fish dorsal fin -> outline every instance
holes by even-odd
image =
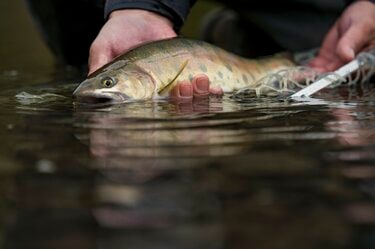
[[[177,79],[186,67],[188,64],[189,60],[186,60],[180,67],[177,73],[174,78],[163,87],[159,90],[158,94],[162,96],[163,96],[169,92],[174,86]]]

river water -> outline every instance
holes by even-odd
[[[236,101],[227,96],[196,101],[192,103],[175,103],[166,101],[134,103],[96,108],[72,104],[71,94],[80,78],[68,72],[58,74],[36,73],[31,75],[13,70],[0,72],[0,84],[3,88],[0,97],[0,177],[0,248],[179,248],[200,248],[204,249],[239,248],[275,249],[292,248],[340,248],[367,249],[375,246],[375,84],[368,83],[354,88],[343,87],[326,90],[304,103],[290,103],[266,99]]]

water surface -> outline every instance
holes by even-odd
[[[266,249],[299,248],[375,248],[375,85],[370,83],[356,88],[343,87],[327,90],[304,103],[290,103],[270,100],[236,101],[227,96],[196,101],[192,103],[176,103],[165,101],[131,103],[100,108],[72,104],[71,93],[79,80],[76,75],[66,72],[55,74],[31,74],[7,71],[0,73],[0,83],[4,90],[0,94],[0,174],[2,179],[0,189],[0,241],[2,248],[202,248],[262,248]]]

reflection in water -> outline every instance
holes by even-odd
[[[73,85],[66,87],[46,84],[50,87],[10,90],[0,95],[0,112],[3,116],[0,122],[2,141],[0,158],[5,164],[1,171],[1,242],[4,248],[194,248],[330,248],[375,248],[374,163],[374,98],[375,90],[371,84],[366,89],[354,90],[348,94],[347,89],[330,90],[319,95],[320,100],[303,103],[289,103],[263,100],[239,103],[228,98],[203,100],[192,103],[171,103],[166,101],[139,103],[97,108],[71,105],[70,95]],[[41,97],[43,101],[29,102],[17,100],[14,96],[22,91]],[[52,101],[43,97],[46,93],[66,96]]]

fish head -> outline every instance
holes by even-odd
[[[99,73],[95,73],[90,77],[85,80],[77,87],[73,93],[73,97],[77,102],[86,103],[106,103],[110,104],[127,102],[139,100],[144,100],[152,98],[155,92],[155,84],[151,75],[140,67],[134,64],[130,64],[119,68],[110,68]]]

